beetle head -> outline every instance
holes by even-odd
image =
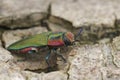
[[[80,40],[77,40],[78,35],[79,36],[83,29],[81,28],[77,34],[75,36],[74,34],[70,32],[66,32],[64,37],[64,41],[66,45],[71,45],[76,44],[74,43]]]
[[[74,37],[75,38],[73,33],[69,32],[66,32],[64,36],[64,41],[66,45],[70,45],[75,41]]]

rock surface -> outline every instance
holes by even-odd
[[[69,75],[69,80],[119,80],[120,78],[120,69],[118,63],[119,65],[119,60],[118,60],[119,58],[118,57],[120,56],[119,51],[115,50],[115,52],[118,52],[114,54],[113,48],[114,47],[110,44],[105,45],[107,44],[96,45],[98,44],[89,46],[91,45],[87,46],[89,45],[83,47],[77,48],[76,47],[77,52],[73,59],[72,59],[70,67],[68,72],[70,76]]]
[[[47,73],[41,73],[39,74],[27,71],[23,71],[22,73],[26,79],[31,80],[67,80],[67,76],[64,72],[60,71],[52,72],[45,74]]]
[[[9,64],[9,62],[0,62],[0,80],[25,80],[23,76],[22,76],[20,72],[20,68],[18,68],[18,66],[13,65],[15,64]]]
[[[13,58],[13,57],[10,52],[5,49],[1,46],[0,47],[0,80],[25,80],[23,76],[20,74],[20,68],[14,64],[12,63],[8,63],[11,62],[12,62]]]
[[[43,80],[67,80],[67,74],[63,73],[65,72],[59,71],[55,71],[57,72],[53,72],[43,75]]]
[[[31,26],[40,24],[40,20],[41,20],[46,17],[47,10],[49,5],[51,1],[52,0],[30,0],[28,1],[24,0],[18,1],[20,0],[11,0],[13,1],[7,0],[1,0],[0,3],[0,25],[3,27],[15,28],[22,27],[31,27]]]
[[[114,63],[116,66],[116,67],[120,68],[120,57],[119,59],[120,55],[120,36],[113,39],[113,52],[112,50],[113,54],[112,55],[114,59],[113,58]]]
[[[10,53],[10,52],[1,47],[0,48],[0,62],[6,62],[13,59],[13,57]]]
[[[67,80],[67,76],[63,71],[59,71],[48,73],[40,73],[40,74],[27,71],[20,71],[20,69],[14,69],[19,66],[12,66],[11,64],[5,63],[0,62],[0,80]]]
[[[69,21],[72,22],[75,27],[77,27],[85,25],[95,25],[99,26],[103,25],[114,27],[115,16],[115,14],[118,19],[119,19],[119,13],[120,9],[119,4],[120,1],[118,0],[113,0],[115,1],[111,0],[107,1],[108,0],[83,0],[85,1],[81,0],[57,0],[52,3],[52,15],[54,15],[58,17],[60,17]]]
[[[37,26],[41,24],[42,19],[46,17],[47,15],[46,14],[38,13],[39,12],[31,14],[26,15],[16,16],[11,16],[3,18],[0,19],[0,27],[3,28],[7,29],[5,28],[10,29],[24,28],[32,27],[33,25],[37,25]]]
[[[8,16],[12,16],[16,15],[20,16],[22,14],[30,14],[34,12],[47,12],[48,6],[50,4],[50,0],[30,0],[28,1],[24,0],[18,1],[20,0],[11,0],[13,1],[7,0],[1,0],[0,7],[1,5],[1,10],[0,8],[1,11],[0,16],[2,17],[6,16],[4,17]]]

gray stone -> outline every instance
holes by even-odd
[[[49,26],[52,31],[70,31],[68,30],[72,31],[73,29],[72,23],[70,23],[70,22],[59,17],[57,17],[53,15],[51,15],[48,20],[48,22]]]
[[[35,73],[28,71],[22,71],[22,75],[24,76],[26,80],[43,80],[42,77],[42,73],[38,74],[39,73]]]
[[[91,47],[87,46],[84,48],[79,48],[77,52],[78,55],[76,55],[75,60],[74,58],[71,64],[69,72],[70,76],[70,79],[68,80],[79,80],[77,79],[84,80],[99,80],[103,79],[101,77],[101,73],[99,71],[100,66],[101,68],[103,56],[102,52],[98,47],[97,45],[95,49],[95,47],[92,49]],[[94,52],[93,50],[94,48]]]
[[[74,58],[70,58],[70,62],[71,64],[68,72],[69,74],[69,80],[119,80],[120,78],[120,68],[118,67],[116,67],[116,65],[114,61],[114,57],[112,56],[113,52],[113,47],[109,44],[101,44],[97,45],[97,44],[95,45],[87,45],[82,47],[74,48],[76,50],[72,51],[72,53],[73,55],[73,52],[77,54],[73,56],[72,57]],[[118,60],[119,55],[116,55]],[[117,61],[116,63],[118,63]]]
[[[65,74],[65,73],[61,71],[57,71],[48,73],[43,73],[43,72],[39,74],[27,71],[22,71],[22,73],[26,79],[31,80],[67,80],[67,74]]]
[[[47,16],[48,15],[44,14],[38,12],[36,13],[35,13],[28,15],[14,16],[5,17],[0,19],[0,23],[1,27],[6,28],[16,29],[17,28],[23,28],[32,27],[34,25],[40,25],[41,24],[41,20]]]
[[[0,25],[4,27],[14,28],[23,27],[31,27],[32,25],[36,25],[40,24],[40,20],[46,17],[47,10],[49,5],[51,1],[52,0],[30,0],[28,1],[24,0],[18,1],[20,0],[11,0],[13,1],[5,0],[1,0],[0,3]]]
[[[49,28],[54,32],[66,32],[69,31],[61,26],[57,25],[53,23],[49,23]]]
[[[118,0],[113,0],[115,1],[111,0],[107,1],[108,0],[83,0],[85,1],[81,0],[57,0],[52,3],[52,15],[54,15],[58,17],[60,17],[69,21],[72,22],[75,27],[83,26],[84,25],[98,25],[96,26],[105,25],[110,27],[114,27],[114,26],[115,14],[118,19],[119,17],[119,13],[120,9],[119,5],[120,1]]]
[[[0,48],[0,61],[5,62],[13,59],[13,57],[10,53],[10,52],[1,47]]]
[[[43,75],[43,80],[67,80],[67,76],[68,78],[67,74],[61,71],[55,71],[57,72],[53,72],[46,74]]]
[[[10,65],[6,63],[0,62],[0,80],[25,80],[25,79],[21,74],[19,70],[15,70],[13,66],[10,66]]]
[[[18,15],[19,16],[21,14],[29,14],[35,12],[47,12],[48,6],[50,4],[50,0],[30,0],[28,1],[24,0],[18,1],[20,0],[15,0],[11,1],[7,0],[1,0],[1,4],[0,2],[1,8],[0,7],[1,12],[0,15],[1,17],[5,16],[9,16]]]
[[[67,76],[68,77],[66,73],[62,71],[57,71],[48,73],[44,73],[44,72],[37,74],[39,73],[36,73],[28,71],[21,71],[20,69],[16,69],[17,66],[12,66],[11,64],[0,62],[0,80],[67,80]]]
[[[120,69],[120,57],[119,59],[120,55],[120,36],[119,36],[113,39],[112,47],[114,49],[112,51],[113,61],[117,68],[118,66]]]
[[[97,41],[102,44],[106,43],[110,43],[110,39],[108,38],[104,38],[104,39]]]
[[[120,36],[117,37],[113,39],[113,43],[114,47],[118,50],[120,50]]]
[[[0,62],[6,62],[13,59],[13,56],[10,54],[11,53],[2,47],[1,39],[0,41]]]

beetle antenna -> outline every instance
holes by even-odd
[[[78,32],[76,36],[75,34],[75,41],[79,41],[77,39],[79,35],[80,35],[83,30],[83,28],[80,28],[79,32]]]

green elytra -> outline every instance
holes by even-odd
[[[48,40],[58,36],[62,36],[63,32],[60,32],[56,34],[57,33],[49,32],[42,32],[44,33],[34,35],[24,39],[18,41],[10,45],[7,49],[10,50],[17,50],[22,49],[28,47],[36,47],[47,46],[48,42]]]

